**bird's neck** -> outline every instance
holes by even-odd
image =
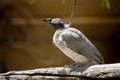
[[[63,24],[65,25],[57,25],[55,28],[54,26],[55,30],[62,30],[70,27],[69,26],[68,24]]]
[[[68,24],[64,24],[64,28],[69,28],[71,26]]]

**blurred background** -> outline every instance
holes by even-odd
[[[6,72],[12,70],[22,70],[39,68],[50,67],[54,67],[68,65],[73,63],[73,61],[67,57],[59,50],[53,45],[52,40],[53,35],[55,31],[50,25],[46,23],[41,21],[41,19],[45,18],[54,17],[58,17],[62,19],[67,23],[69,22],[73,0],[20,0],[0,0],[0,73],[2,72]],[[80,30],[90,39],[92,43],[96,46],[103,56],[105,60],[105,63],[119,63],[120,61],[120,4],[120,0],[109,0],[110,5],[110,9],[108,3],[107,6],[109,7],[103,7],[103,3],[101,3],[101,0],[77,0],[77,2],[74,16],[72,21],[72,26]]]

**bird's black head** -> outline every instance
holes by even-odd
[[[61,29],[65,27],[64,25],[65,23],[59,18],[46,18],[48,19],[44,19],[42,20],[50,24],[56,29]]]

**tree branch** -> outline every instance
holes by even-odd
[[[72,80],[79,80],[77,79],[83,80],[81,79],[88,80],[102,80],[100,79],[105,80],[103,79],[108,80],[106,79],[111,80],[113,80],[120,79],[120,63],[115,63],[117,64],[111,64],[95,65],[91,66],[84,71],[82,72],[73,71],[69,68],[60,67],[52,68],[43,68],[31,70],[17,71],[11,71],[6,73],[0,74],[0,80],[20,80],[18,79],[23,80],[47,80],[51,79],[49,80],[57,80],[61,79],[65,80],[63,79]]]

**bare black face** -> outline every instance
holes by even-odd
[[[64,23],[61,19],[57,18],[47,18],[49,19],[44,19],[42,20],[50,24],[56,29],[60,29],[64,28]]]

